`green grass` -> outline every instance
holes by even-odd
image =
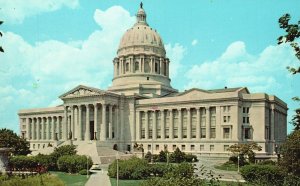
[[[85,185],[86,181],[87,183],[88,177],[87,179],[86,175],[75,174],[71,174],[62,172],[49,172],[52,174],[57,175],[57,177],[63,181],[66,185],[67,186],[81,186]]]
[[[224,170],[231,171],[237,171],[238,169],[237,165],[230,163],[226,163],[228,162],[224,163],[225,164],[215,166],[216,169]]]
[[[54,175],[42,174],[44,175],[30,176],[26,177],[28,178],[22,179],[21,177],[17,176],[10,177],[0,176],[0,186],[64,186],[64,185],[63,181],[58,178]]]
[[[119,180],[119,185],[122,186],[138,186],[145,180]],[[110,181],[112,186],[116,186],[117,184],[117,180],[113,178],[110,178]]]

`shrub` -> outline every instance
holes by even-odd
[[[190,178],[193,176],[194,172],[194,168],[192,164],[188,163],[184,163],[186,162],[182,163],[181,163],[177,165],[174,165],[173,168],[169,169],[171,170],[169,171],[165,174],[165,177],[171,178],[172,177]]]
[[[32,156],[27,156],[19,155],[21,156],[16,156],[10,157],[9,162],[9,167],[14,170],[21,171],[34,171],[36,168],[38,164],[38,163],[34,157]]]
[[[161,176],[163,176],[168,172],[172,171],[172,170],[174,166],[170,164],[169,165],[163,164],[152,164],[150,167],[150,171],[153,176],[163,177]]]
[[[252,184],[265,185],[283,185],[284,179],[284,173],[280,168],[280,167],[272,165],[246,165],[241,168],[241,174],[246,181],[252,183]]]
[[[78,172],[80,175],[87,175],[87,169],[83,169]]]
[[[184,157],[184,160],[187,162],[197,162],[198,160],[196,155],[188,154],[187,153]]]
[[[180,163],[184,161],[185,159],[186,154],[183,152],[181,152],[179,148],[175,148],[177,149],[172,153],[171,152],[170,158],[170,162],[175,163]]]
[[[167,155],[168,151],[164,150],[166,151],[161,150],[158,156],[157,161],[160,162],[167,162]]]
[[[91,167],[93,163],[90,157],[87,161],[87,157],[83,155],[66,155],[61,157],[60,157],[57,162],[58,168],[60,171],[72,173],[77,173],[81,170],[86,168],[88,166],[89,169]]]
[[[145,181],[140,185],[144,186],[175,186],[173,185],[180,186],[188,186],[192,185],[195,186],[206,185],[204,181],[199,178],[197,178],[193,176],[194,177],[189,178],[175,177],[167,178],[161,177],[163,178],[152,178]]]
[[[262,161],[257,164],[259,165],[276,165],[276,162],[271,160],[264,160],[266,161]]]
[[[151,162],[151,156],[152,156],[151,152],[148,151],[145,156],[146,157],[144,157],[147,162]]]
[[[51,154],[51,155],[53,158],[54,162],[55,162],[61,157],[67,155],[76,155],[77,151],[76,150],[76,146],[74,145],[62,145],[64,146],[56,147],[54,150]]]

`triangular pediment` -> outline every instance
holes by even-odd
[[[76,87],[65,93],[60,96],[61,99],[65,98],[78,97],[86,96],[99,95],[103,94],[105,91],[95,88],[82,85],[80,85]]]
[[[205,90],[194,88],[189,90],[188,90],[179,94],[178,96],[185,96],[189,97],[198,96],[210,94],[210,92]]]

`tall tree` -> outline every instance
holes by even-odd
[[[11,148],[13,149],[12,153],[15,155],[26,155],[32,152],[29,150],[30,146],[29,147],[29,142],[24,139],[20,137],[15,133],[12,130],[4,128],[5,129],[0,129],[0,148],[2,147]]]
[[[291,16],[288,14],[286,14],[279,18],[279,27],[285,30],[285,35],[280,36],[277,40],[279,45],[285,43],[289,43],[292,48],[293,48],[295,52],[295,55],[298,59],[300,63],[300,48],[299,44],[300,30],[300,19],[297,24],[291,24],[290,22]],[[295,126],[295,130],[299,130],[300,128],[300,108],[299,108],[295,110],[296,114],[293,117],[291,123]],[[300,66],[292,67],[288,66],[287,69],[293,74],[295,74],[300,73]],[[294,97],[293,100],[298,101],[300,101],[300,97]]]

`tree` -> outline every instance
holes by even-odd
[[[0,46],[0,52],[4,52],[4,48],[3,50],[2,46]],[[0,21],[0,25],[3,24],[3,21]],[[0,32],[0,37],[2,37],[2,32]]]
[[[254,163],[255,159],[255,154],[254,150],[261,151],[262,149],[263,148],[256,143],[254,142],[250,142],[252,143],[240,144],[235,144],[230,146],[227,150],[233,153],[235,157],[236,156],[240,156],[240,157],[243,162],[245,154],[247,157],[248,155],[249,162]]]
[[[51,157],[52,155],[54,161],[57,162],[58,159],[63,156],[68,155],[76,155],[77,151],[76,150],[76,146],[74,145],[64,145],[60,147],[56,147],[54,150],[51,154]]]
[[[281,167],[287,170],[287,172],[291,173],[297,176],[300,176],[300,158],[299,160],[300,154],[300,130],[296,130],[290,134],[287,139],[285,143],[281,145],[280,150],[280,152],[282,155],[283,156],[280,162]]]
[[[279,24],[280,28],[284,29],[286,33],[286,35],[284,35],[280,36],[277,40],[279,45],[285,43],[289,43],[292,48],[293,48],[295,52],[295,55],[298,59],[300,63],[300,53],[299,40],[298,40],[300,36],[300,21],[299,19],[298,24],[290,24],[289,22],[291,18],[292,17],[288,14],[286,14],[279,18]],[[295,130],[299,130],[300,128],[300,108],[299,108],[295,110],[296,112],[295,116],[294,114],[292,121],[290,122],[295,126]],[[287,69],[293,74],[295,74],[300,73],[300,66],[296,67],[292,67],[288,66]],[[298,101],[300,101],[300,98],[298,97],[294,97],[293,100]]]
[[[22,138],[21,138],[15,133],[12,130],[4,128],[5,129],[0,129],[0,148],[3,147],[7,148],[11,148],[13,149],[12,153],[15,155],[26,155],[30,153],[31,153],[30,148],[29,142]]]

